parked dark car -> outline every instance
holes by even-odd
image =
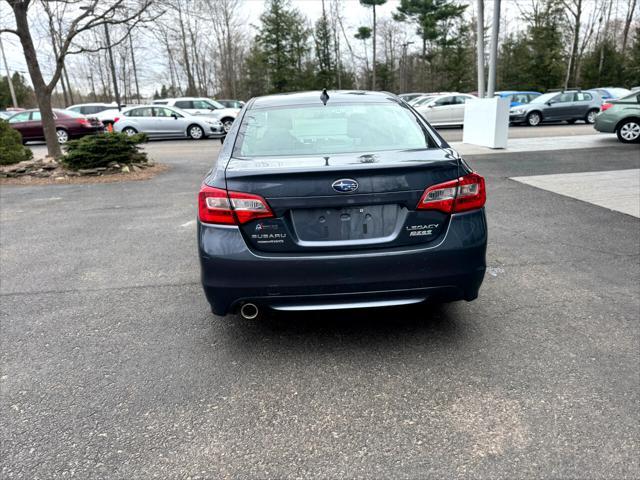
[[[202,283],[213,312],[220,315],[239,311],[244,318],[255,318],[262,308],[292,311],[358,308],[476,299],[484,276],[487,233],[484,178],[474,172],[426,121],[397,96],[382,92],[330,91],[326,99],[319,91],[252,98],[230,131],[214,166],[203,182],[199,195],[198,240]]]
[[[81,114],[72,111],[53,109],[57,137],[60,144],[66,143],[69,139],[81,137],[86,135],[99,133],[104,131],[103,125],[97,118],[87,117]],[[38,140],[44,140],[44,133],[40,114],[39,110],[27,110],[11,116],[8,120],[11,126],[20,132],[24,142]]]
[[[565,121],[572,123],[581,120],[592,125],[599,111],[602,101],[598,93],[575,90],[569,90],[561,92],[549,92],[534,98],[530,103],[510,108],[510,123],[523,123],[533,126],[537,126],[544,122]]]

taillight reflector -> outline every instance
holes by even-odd
[[[207,185],[203,185],[199,193],[199,220],[205,223],[233,225],[242,224],[261,218],[269,218],[274,216],[266,201],[261,196],[246,193],[229,191],[213,187]]]
[[[486,198],[485,183],[483,177],[475,173],[472,173],[455,180],[442,183],[427,188],[423,194],[416,208],[419,210],[437,210],[446,213],[454,213],[481,208],[485,204]]]

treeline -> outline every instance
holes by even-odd
[[[263,4],[241,0],[166,0],[145,6],[145,22],[110,24],[113,63],[109,56],[104,28],[94,28],[85,33],[83,49],[62,59],[64,67],[51,97],[54,107],[87,101],[114,101],[114,77],[123,103],[134,103],[154,97],[189,95],[243,99],[270,93],[324,88],[377,89],[398,92],[421,91],[476,91],[476,1],[450,0],[401,0],[391,13],[379,14],[387,0],[359,0],[365,22],[355,26],[345,13],[345,3],[339,0],[307,0],[322,8],[322,13],[312,21],[289,0],[267,0],[256,25],[248,25],[246,10]],[[638,0],[532,0],[526,4],[503,2],[505,24],[501,26],[497,85],[499,89],[545,90],[560,87],[633,86],[640,84],[640,25]],[[43,39],[61,46],[70,19],[58,15],[58,9],[34,6],[31,21],[47,20]],[[7,80],[0,82],[0,108],[10,105]],[[20,101],[22,107],[35,104],[32,93]],[[485,19],[487,48],[490,25],[490,10]]]

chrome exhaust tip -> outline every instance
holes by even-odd
[[[248,320],[252,320],[258,317],[259,313],[259,309],[255,304],[251,303],[244,303],[240,309],[240,314],[243,319]]]

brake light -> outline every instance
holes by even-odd
[[[229,191],[208,186],[203,184],[199,193],[199,220],[205,223],[233,225],[243,224],[256,219],[263,218],[270,218],[274,216],[266,201],[261,196],[246,193]]]
[[[480,208],[485,204],[486,198],[485,182],[483,177],[475,173],[471,173],[455,180],[442,183],[427,188],[423,194],[416,208],[419,210],[437,210],[446,213],[456,213]]]
[[[603,112],[612,107],[613,105],[613,104],[606,102],[601,105],[600,111]]]

